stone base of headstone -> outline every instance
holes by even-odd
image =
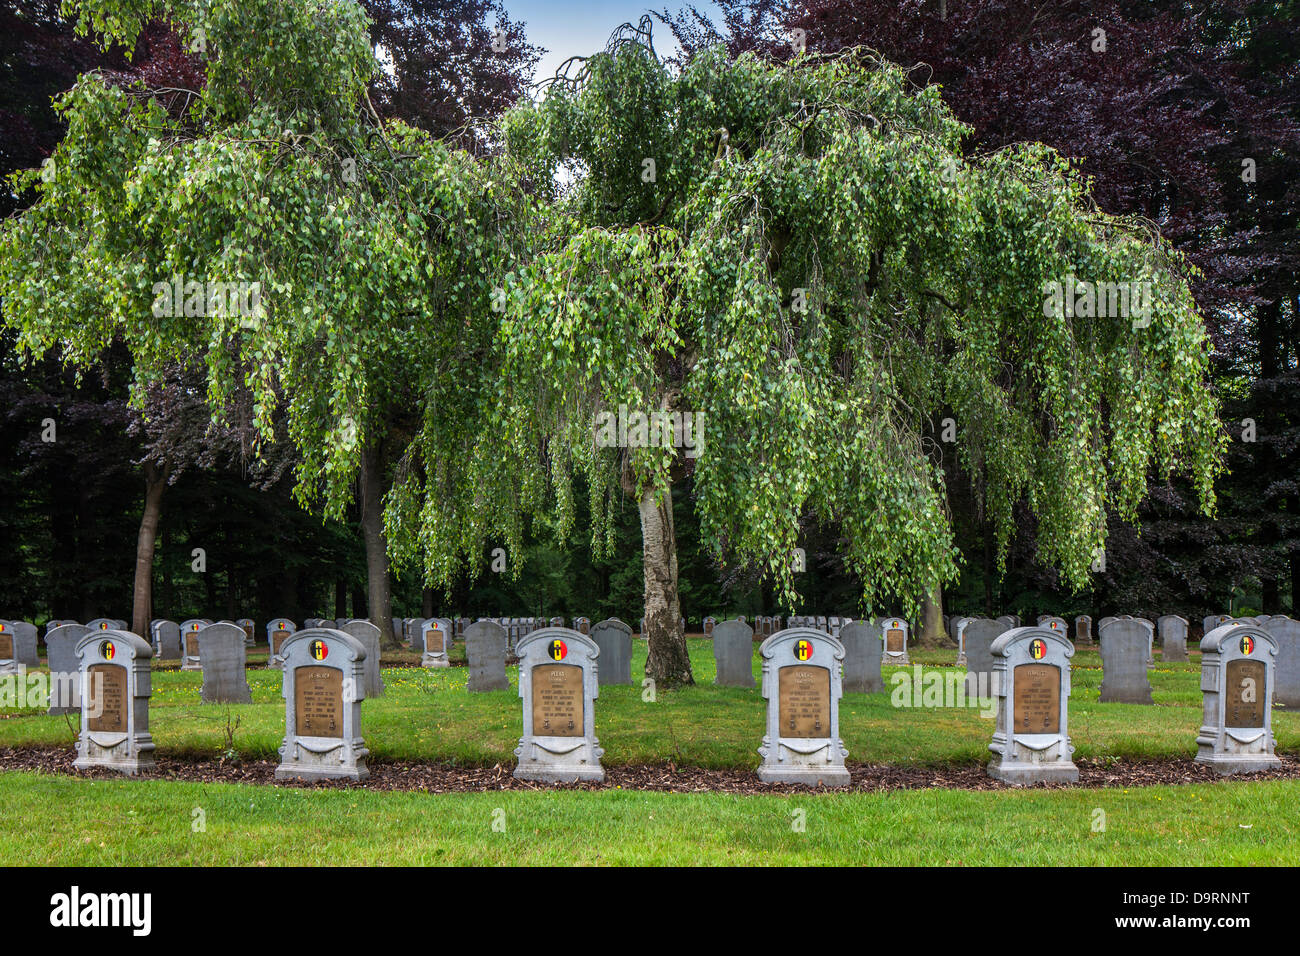
[[[423,655],[421,661],[421,667],[426,668],[447,668],[451,666],[446,652],[426,652]]]
[[[958,667],[967,667],[967,659],[964,650],[960,650],[957,656],[953,666]]]
[[[572,763],[556,762],[556,756],[552,754],[549,761],[544,763],[537,760],[528,760],[521,754],[513,776],[517,779],[548,783],[603,782],[605,778],[604,769],[598,764],[594,766],[576,760]]]
[[[911,662],[907,650],[900,653],[885,653],[882,658],[882,666],[910,666]]]
[[[804,785],[814,787],[848,787],[851,783],[851,773],[843,766],[820,766],[811,762],[782,767],[764,765],[759,767],[758,774],[760,781],[767,783],[778,783]],[[817,762],[824,764],[824,758],[819,758]]]
[[[312,750],[300,739],[291,745],[294,753],[286,753],[284,747],[280,747],[281,763],[276,769],[273,777],[277,780],[301,780],[305,781],[342,780],[360,781],[368,778],[369,772],[365,762],[368,749],[362,748],[354,750],[355,760],[352,765],[345,764],[340,758],[339,751],[344,749],[346,743],[335,740],[329,748],[319,751]]]
[[[202,665],[197,661],[193,661],[186,659],[181,665],[180,670],[187,671],[202,671]]]
[[[1227,776],[1252,773],[1281,768],[1282,762],[1276,755],[1264,752],[1258,753],[1214,753],[1214,742],[1212,737],[1205,739],[1198,737],[1198,753],[1194,761],[1210,767],[1220,776]],[[1249,747],[1267,734],[1263,730],[1243,732],[1253,738],[1247,741],[1238,741],[1234,739],[1234,743],[1243,747]],[[1227,736],[1232,737],[1230,730]]]
[[[99,768],[112,769],[127,775],[135,775],[154,766],[154,759],[152,751],[152,742],[148,743],[149,750],[143,750],[132,756],[123,756],[117,747],[101,747],[93,741],[89,741],[84,744],[85,754],[81,753],[81,746],[73,765],[75,769],[82,770]]]
[[[995,753],[987,767],[987,772],[990,777],[1012,785],[1023,786],[1044,783],[1071,783],[1078,782],[1080,775],[1077,767],[1071,762],[1053,762],[1049,764],[1007,758]],[[1023,743],[1017,742],[1017,748],[1023,748]]]

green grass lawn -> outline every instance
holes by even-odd
[[[385,793],[362,790],[307,790],[264,786],[75,778],[11,771],[0,776],[0,865],[474,865],[516,864],[1157,865],[1293,865],[1300,853],[1300,823],[1294,813],[1300,782],[1275,781],[1110,790],[924,791],[750,796],[619,791],[518,791],[459,794]],[[1104,812],[1105,831],[1093,830]]]
[[[645,642],[634,641],[633,686],[604,687],[596,704],[596,730],[609,765],[673,762],[709,768],[757,768],[766,707],[759,691],[713,687],[714,667],[709,641],[694,638],[689,643],[697,686],[658,694],[654,703],[644,701],[641,685],[646,654]],[[511,764],[523,723],[517,690],[476,694],[466,692],[467,669],[387,668],[383,673],[387,693],[362,705],[362,731],[375,759],[444,762],[484,766]],[[1080,650],[1074,658],[1070,729],[1079,759],[1103,756],[1154,758],[1195,755],[1195,736],[1200,723],[1199,656],[1184,664],[1157,663],[1151,674],[1155,707],[1098,703],[1102,671],[1097,651]],[[214,756],[224,751],[227,726],[233,729],[234,750],[243,758],[274,758],[285,730],[280,672],[261,669],[247,671],[254,701],[251,705],[200,704],[201,674],[156,668],[149,726],[161,754]],[[844,696],[840,710],[841,733],[849,752],[849,761],[909,765],[968,764],[987,761],[993,723],[974,708],[895,708],[889,693]],[[67,719],[32,711],[0,711],[0,746],[32,744],[71,746],[76,736]],[[1300,714],[1274,709],[1274,729],[1280,752],[1300,754]],[[914,653],[924,667],[950,665],[955,652],[945,650]],[[886,668],[886,687],[895,669]],[[416,660],[409,651],[398,658]],[[252,655],[253,666],[265,657]]]

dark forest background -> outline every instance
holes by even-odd
[[[974,129],[965,146],[972,154],[1028,139],[1053,145],[1093,178],[1096,201],[1107,212],[1142,215],[1155,222],[1201,271],[1195,291],[1217,349],[1213,378],[1231,445],[1214,521],[1195,514],[1187,487],[1152,479],[1139,528],[1112,520],[1104,564],[1087,592],[1070,594],[1036,558],[1035,529],[1026,512],[1002,575],[995,566],[991,530],[976,506],[968,475],[946,463],[963,575],[944,595],[945,611],[971,613],[1143,614],[1295,613],[1300,578],[1300,1],[1187,3],[1149,0],[1044,3],[1040,0],[821,0],[799,3],[728,1],[715,13],[660,11],[656,25],[689,52],[712,42],[774,58],[789,58],[800,35],[810,52],[865,45],[908,67],[917,85],[938,84],[951,109]],[[154,578],[154,617],[366,616],[364,551],[357,521],[326,522],[294,504],[292,453],[250,462],[243,434],[211,428],[197,377],[184,367],[150,395],[143,415],[127,404],[130,355],[113,349],[80,381],[53,357],[25,367],[0,332],[0,614],[32,620],[130,616],[137,541],[147,502],[158,520]],[[527,92],[539,52],[496,0],[362,0],[374,21],[373,40],[390,55],[393,71],[376,82],[372,97],[381,111],[477,148],[491,148],[470,120],[494,116]],[[50,100],[90,69],[186,90],[202,85],[202,65],[162,23],[145,32],[130,59],[76,36],[53,0],[11,0],[0,5],[0,173],[39,166],[63,134]],[[641,616],[642,568],[636,503],[626,502],[612,560],[593,561],[582,513],[572,540],[561,544],[546,527],[535,528],[517,576],[487,571],[445,593],[425,590],[412,570],[394,569],[394,614]],[[692,623],[711,613],[862,613],[859,584],[841,566],[835,529],[806,525],[799,608],[782,607],[754,570],[730,566],[701,548],[688,483],[675,500],[683,609]],[[0,215],[10,215],[32,200],[0,188]],[[506,29],[508,53],[492,52],[492,32]],[[194,571],[195,549],[203,549],[206,569]]]

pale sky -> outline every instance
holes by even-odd
[[[612,33],[624,22],[635,23],[651,9],[675,12],[690,5],[679,0],[660,0],[656,3],[637,3],[620,0],[505,0],[503,4],[511,19],[526,22],[525,32],[529,43],[543,47],[548,51],[539,62],[534,80],[550,77],[564,60],[573,55],[587,56],[603,49]],[[653,32],[655,49],[663,56],[676,53],[679,49],[668,28],[655,19]],[[695,4],[702,12],[716,16],[719,11],[704,0]]]

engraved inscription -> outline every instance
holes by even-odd
[[[14,643],[12,634],[7,633],[0,633],[0,660],[11,660],[15,659]]]
[[[127,707],[129,702],[127,692],[128,676],[125,667],[112,664],[101,663],[90,666],[87,671],[89,684],[86,713],[93,715],[98,709],[99,716],[88,716],[88,729],[93,732],[126,733],[128,728]]]
[[[1013,732],[1021,734],[1054,734],[1060,732],[1060,693],[1061,676],[1059,667],[1052,664],[1018,664],[1014,670],[1014,697]]]
[[[344,718],[344,707],[342,687],[343,675],[341,670],[330,667],[314,665],[305,665],[294,669],[295,698],[295,733],[300,736],[339,738],[343,736]]]
[[[780,668],[778,678],[779,730],[781,737],[796,738],[817,738],[830,736],[830,710],[831,706],[830,673],[827,668],[807,665],[791,665]]]
[[[904,649],[904,633],[902,629],[892,628],[886,632],[886,647],[888,652],[895,653],[901,653]]]
[[[1266,666],[1263,661],[1239,659],[1228,662],[1226,666],[1225,707],[1225,726],[1235,728],[1260,728],[1264,726],[1266,694]]]
[[[535,736],[580,737],[584,735],[584,696],[582,668],[574,665],[548,664],[534,666],[532,670],[532,731]]]

